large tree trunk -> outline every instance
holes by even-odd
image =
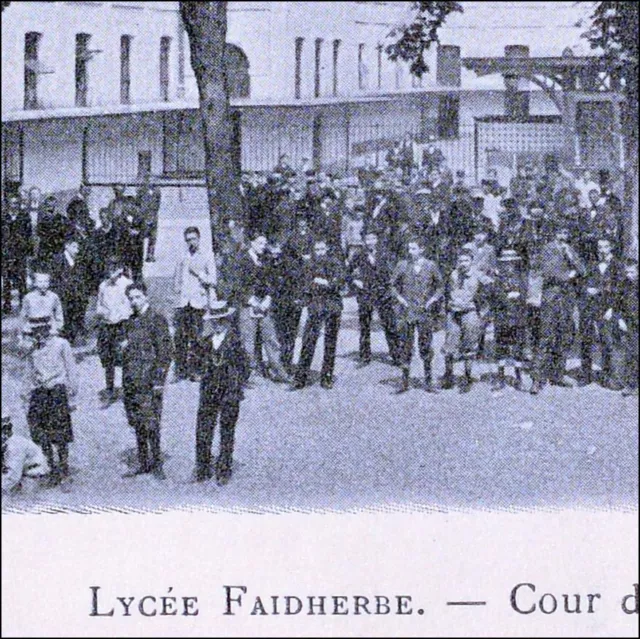
[[[188,1],[180,3],[180,12],[189,40],[192,67],[194,71],[199,92],[205,154],[205,168],[212,236],[213,249],[217,251],[227,235],[225,221],[231,218],[242,219],[242,204],[240,190],[240,176],[233,160],[233,125],[230,113],[225,57],[227,22],[227,2],[214,1],[210,2]]]

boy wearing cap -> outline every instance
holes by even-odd
[[[479,313],[480,297],[486,287],[493,283],[493,279],[473,267],[473,257],[468,251],[461,251],[458,257],[457,266],[450,275],[446,283],[446,332],[444,348],[445,358],[445,372],[442,387],[446,389],[454,388],[454,361],[457,356],[464,361],[465,374],[459,389],[461,393],[469,392],[472,382],[472,361],[476,357],[484,327],[484,323]]]
[[[30,439],[14,434],[11,417],[3,414],[1,427],[2,443],[2,496],[10,495],[20,490],[23,478],[38,478],[49,474],[49,465],[40,447]]]
[[[124,275],[124,267],[118,258],[112,257],[107,260],[107,269],[108,277],[99,285],[96,313],[100,323],[98,328],[97,343],[98,354],[105,373],[105,379],[106,387],[102,395],[107,405],[115,400],[115,367],[121,365],[122,354],[120,350],[120,345],[126,338],[126,321],[131,315],[131,307],[125,291],[132,281]]]
[[[498,369],[492,390],[501,391],[506,385],[505,370],[508,360],[512,360],[515,372],[516,388],[520,391],[522,384],[522,372],[523,350],[526,337],[526,280],[521,267],[521,259],[515,250],[503,250],[498,260],[493,292],[493,303],[495,354]]]
[[[50,275],[47,269],[41,265],[34,267],[32,276],[33,280],[33,289],[24,297],[21,312],[21,325],[23,329],[27,327],[30,319],[40,317],[52,317],[52,333],[56,334],[60,333],[64,325],[64,316],[61,301],[58,295],[49,289],[50,285]]]
[[[240,403],[244,397],[243,388],[251,372],[249,357],[244,349],[238,332],[232,325],[230,320],[235,313],[235,308],[229,306],[225,300],[211,301],[207,314],[203,317],[203,326],[198,345],[203,366],[203,375],[201,379],[196,431],[196,459],[195,480],[199,482],[209,480],[215,471],[217,482],[222,485],[227,483],[231,477],[236,423],[238,419]],[[214,433],[218,418],[220,423],[220,453],[212,469],[211,451]]]
[[[73,440],[73,436],[69,398],[77,395],[78,379],[75,360],[69,342],[60,336],[51,334],[51,319],[47,317],[29,319],[29,324],[23,332],[25,336],[23,342],[27,355],[27,363],[22,394],[23,401],[28,405],[27,419],[33,441],[41,447],[48,461],[51,472],[50,486],[54,486],[69,480],[68,447]]]

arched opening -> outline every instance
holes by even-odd
[[[242,49],[235,45],[227,43],[225,56],[229,94],[231,98],[246,98],[250,97],[250,86],[249,63],[247,56]]]

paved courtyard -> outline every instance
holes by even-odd
[[[199,508],[265,511],[330,509],[337,510],[418,508],[427,510],[564,508],[633,508],[638,502],[638,400],[594,386],[573,389],[547,388],[537,397],[510,388],[494,394],[484,379],[491,369],[489,363],[478,363],[474,375],[482,380],[465,396],[454,390],[432,395],[416,388],[399,397],[394,394],[399,382],[399,372],[384,361],[384,337],[377,326],[372,341],[380,356],[366,369],[356,368],[357,320],[355,301],[350,297],[345,303],[334,389],[326,392],[316,384],[298,393],[258,378],[243,403],[237,433],[235,474],[227,486],[191,483],[198,385],[187,381],[169,385],[165,393],[162,433],[167,481],[161,482],[147,475],[130,480],[121,477],[135,457],[134,432],[128,427],[121,401],[103,410],[97,395],[103,386],[102,370],[91,344],[78,352],[81,388],[73,418],[75,440],[70,450],[74,479],[70,489],[40,489],[3,503],[6,509],[71,510]],[[14,354],[15,320],[3,321],[2,402],[14,415],[17,431],[26,432],[26,420],[18,398],[21,364]],[[152,279],[152,297],[168,312],[164,298],[166,279]],[[435,363],[437,376],[444,371],[440,354]],[[412,373],[418,382],[421,365],[417,360]],[[439,353],[444,333],[436,334],[436,349]]]

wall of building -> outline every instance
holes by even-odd
[[[21,111],[24,107],[24,60],[25,32],[42,33],[39,50],[38,98],[42,110],[75,107],[75,37],[78,32],[91,34],[90,49],[94,54],[88,64],[88,106],[120,105],[120,39],[122,35],[131,35],[131,104],[161,102],[160,79],[160,37],[171,36],[169,84],[169,99],[197,102],[197,90],[190,62],[188,40],[181,25],[176,2],[15,2],[3,12],[1,53],[3,83],[2,112]],[[322,38],[321,67],[321,96],[333,95],[333,40],[341,40],[338,68],[340,96],[378,90],[376,44],[383,42],[390,29],[406,12],[407,3],[315,2],[229,2],[227,41],[241,47],[250,61],[251,99],[279,101],[294,98],[295,37],[303,37],[302,98],[314,97],[315,39]],[[358,87],[358,43],[365,43],[365,65],[370,70],[367,89]],[[395,90],[395,65],[383,56],[382,64],[383,90]],[[406,70],[402,73],[400,88],[410,89]],[[180,68],[184,68],[184,86],[179,82]]]

